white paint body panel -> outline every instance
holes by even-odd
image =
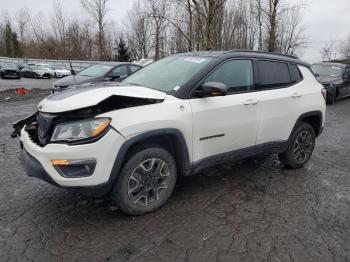
[[[87,107],[95,105],[107,98],[114,95],[119,96],[123,96],[140,98],[159,99],[161,100],[165,98],[166,94],[162,92],[139,86],[107,86],[109,87],[93,88],[85,88],[82,92],[78,89],[68,90],[67,91],[52,95],[46,98],[39,103],[38,108],[41,112],[54,113],[64,112]]]
[[[57,184],[68,187],[83,186],[90,186],[102,184],[108,181],[112,168],[120,147],[125,142],[125,138],[113,130],[111,129],[106,135],[95,143],[71,146],[64,144],[48,144],[43,147],[41,147],[32,142],[27,132],[22,129],[21,136],[21,140],[26,151],[37,159],[41,164],[45,170]],[[61,176],[52,165],[49,161],[58,159],[78,160],[89,159],[96,159],[97,163],[93,175],[88,177],[74,178],[66,178]]]
[[[257,99],[258,93],[249,93],[216,97],[192,99],[190,101],[193,117],[193,161],[195,162],[210,156],[243,148],[254,146],[258,130],[259,118],[259,113],[255,105],[244,105],[245,101]],[[217,135],[220,137],[208,138],[208,137]]]
[[[110,117],[112,120],[111,125],[119,132],[128,139],[136,135],[150,131],[160,129],[165,129],[170,128],[179,130],[183,135],[185,139],[190,157],[192,154],[192,114],[189,100],[182,100],[169,95],[168,94],[163,102],[155,104],[148,105],[123,109],[110,112],[100,115],[103,117]]]
[[[317,82],[315,78],[308,69],[302,66],[298,66],[304,78],[304,80],[290,87],[270,90],[266,90],[258,92],[259,96],[259,102],[257,106],[260,113],[260,117],[259,130],[257,138],[257,144],[262,144],[270,142],[282,141],[286,141],[289,137],[298,117],[307,112],[314,111],[321,111],[324,117],[326,107],[324,99],[321,92],[323,86]]]

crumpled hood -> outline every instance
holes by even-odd
[[[342,80],[340,77],[326,76],[320,76],[316,78],[320,83],[325,85],[330,84],[336,84]]]
[[[75,88],[57,94],[51,95],[41,101],[38,105],[38,110],[42,112],[52,113],[56,113],[65,112],[88,107],[96,105],[102,101],[112,96],[119,96],[150,99],[164,100],[167,94],[159,91],[140,86],[119,86],[115,84],[113,86],[109,85],[105,86],[98,86],[94,85],[90,87]]]

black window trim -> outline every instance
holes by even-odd
[[[255,62],[256,59],[252,57],[232,57],[222,61],[219,63],[214,67],[196,83],[191,89],[189,93],[189,99],[193,99],[204,98],[193,95],[196,89],[197,89],[202,85],[204,80],[212,73],[218,68],[225,63],[230,61],[237,60],[249,60],[252,62],[253,76],[253,84],[252,89],[244,91],[240,91],[227,94],[227,96],[241,94],[247,93],[256,92],[257,79],[257,66]]]
[[[260,68],[258,64],[259,61],[265,61],[282,63],[287,64],[287,66],[290,78],[292,80],[289,63],[290,64],[291,64],[290,62],[274,59],[268,59],[262,58],[264,59],[259,58],[258,60],[257,58],[257,64],[258,82],[256,86],[257,88],[256,92],[257,91],[265,91],[279,89],[288,88],[295,85],[298,82],[290,82],[289,84],[281,86],[275,86],[270,88],[266,88],[260,89],[257,87],[261,86],[261,82],[262,82],[261,78],[262,72],[261,74]],[[301,75],[302,77],[302,74]]]

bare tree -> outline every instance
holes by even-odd
[[[334,41],[330,41],[326,43],[325,44],[320,50],[320,52],[322,60],[327,61],[329,61],[335,58],[335,43]]]
[[[308,40],[305,33],[306,29],[302,22],[301,5],[294,5],[296,6],[286,7],[279,15],[279,19],[280,23],[278,29],[277,48],[279,52],[287,54],[295,55],[296,51],[301,48],[306,47]]]
[[[82,6],[87,12],[91,17],[93,21],[97,24],[97,41],[99,57],[101,59],[103,59],[107,57],[106,51],[105,30],[105,22],[106,16],[108,12],[108,5],[107,7],[108,0],[81,0],[81,4]]]
[[[340,53],[344,59],[350,59],[350,34],[348,37],[340,42],[340,47],[339,49]]]
[[[166,18],[167,14],[166,13],[166,2],[163,0],[150,0],[149,12],[148,16],[152,19],[154,31],[154,39],[155,53],[154,57],[156,60],[160,58],[160,47],[163,43],[162,44],[160,40],[162,39],[161,34],[163,33],[167,26],[167,22],[168,22]],[[161,55],[164,56],[164,54]]]
[[[30,17],[29,13],[26,8],[21,8],[16,12],[15,17],[17,28],[18,34],[20,38],[21,45],[24,46],[25,44],[25,37],[28,27],[30,19]]]
[[[276,36],[277,28],[277,13],[278,5],[280,0],[268,0],[268,8],[267,12],[268,20],[268,51],[270,52],[274,52],[276,51],[277,41],[277,34]]]
[[[67,58],[67,52],[66,35],[67,31],[68,17],[64,14],[66,14],[65,10],[63,8],[62,3],[58,0],[54,0],[53,5],[53,15],[51,15],[51,26],[53,30],[56,40],[59,45],[57,47],[57,54],[62,58]]]

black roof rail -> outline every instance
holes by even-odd
[[[296,56],[287,54],[284,54],[276,52],[259,51],[253,50],[236,49],[227,51],[229,53],[238,52],[255,53],[260,54],[258,53],[263,54],[267,54],[283,56],[295,59],[300,59]]]

